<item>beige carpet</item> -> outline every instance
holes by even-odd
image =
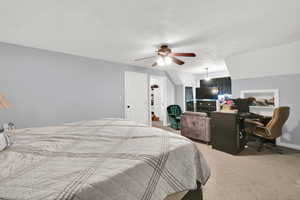
[[[251,148],[245,149],[240,155],[235,156],[218,151],[213,149],[208,145],[200,143],[196,143],[199,149],[207,160],[211,169],[212,175],[211,177],[203,189],[204,200],[300,200],[300,152],[284,149],[284,155],[276,154],[266,150],[260,153]],[[171,131],[173,130],[168,127],[162,128]],[[178,134],[178,131],[172,131]]]
[[[196,144],[207,160],[212,171],[212,175],[208,182],[204,187],[203,191],[205,200],[277,200],[300,200],[300,153],[285,152],[283,155],[268,153],[262,153],[258,154],[250,149],[247,149],[238,156],[235,156],[218,151],[213,149],[209,146],[204,144]]]

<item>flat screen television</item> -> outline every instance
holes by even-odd
[[[218,99],[218,96],[219,92],[217,87],[199,87],[201,88],[196,88],[196,98],[199,99]]]

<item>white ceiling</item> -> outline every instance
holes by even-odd
[[[224,58],[231,55],[260,48],[267,47],[300,39],[300,0],[189,0],[185,1],[163,0],[51,0],[0,0],[0,41],[72,54],[117,62],[150,67],[154,60],[149,60],[145,62],[134,62],[133,59],[153,55],[154,50],[162,43],[167,43],[177,52],[197,52],[197,58],[183,59],[188,63],[182,67],[170,66],[192,73],[205,73],[205,67],[209,67],[210,72],[226,70]]]

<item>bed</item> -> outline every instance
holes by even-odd
[[[40,199],[47,200],[150,200],[176,199],[171,194],[180,194],[184,192],[191,191],[188,195],[194,195],[201,190],[201,185],[205,184],[210,175],[210,170],[203,156],[191,141],[179,135],[170,132],[129,121],[118,119],[107,119],[94,121],[84,121],[73,123],[69,123],[58,126],[35,128],[18,129],[10,136],[13,143],[9,148],[4,151],[0,152],[0,199],[9,200],[36,200]]]

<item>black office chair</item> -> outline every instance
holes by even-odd
[[[251,97],[247,98],[243,98],[233,99],[234,104],[236,108],[238,111],[237,115],[238,117],[238,121],[240,130],[241,138],[243,138],[245,142],[249,140],[249,138],[250,138],[245,129],[246,128],[245,123],[245,119],[254,119],[260,121],[265,120],[265,116],[253,113],[250,112],[250,107],[252,104],[256,99],[254,97]]]
[[[260,119],[265,117],[263,116],[258,114],[252,113],[250,111],[250,107],[256,99],[253,97],[248,97],[250,98],[246,98],[242,99],[243,98],[233,99],[233,101],[235,106],[238,111],[238,116],[243,118]]]
[[[250,110],[249,108],[251,104],[252,104],[255,99],[253,98],[247,98],[241,99],[243,98],[239,98],[237,99],[233,99],[234,104],[237,109],[239,113],[247,113],[251,112],[248,110]]]

